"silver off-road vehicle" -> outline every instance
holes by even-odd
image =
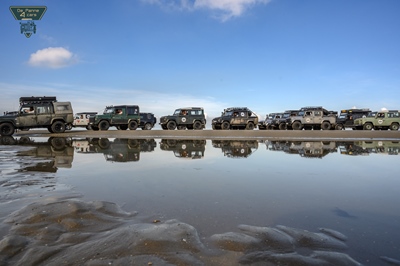
[[[327,110],[322,107],[302,107],[298,113],[297,116],[293,116],[288,118],[286,123],[287,129],[300,130],[304,129],[309,130],[313,129],[316,130],[327,130],[334,129],[336,125],[337,116],[337,112]]]
[[[23,130],[28,130],[32,128],[47,128],[50,133],[63,133],[67,128],[71,128],[74,120],[72,107],[70,102],[58,102],[56,97],[20,97],[20,108],[17,113],[0,116],[0,135],[7,136],[13,135],[16,129]]]

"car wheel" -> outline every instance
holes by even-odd
[[[221,125],[221,129],[224,130],[229,130],[230,128],[230,123],[226,121],[224,121]]]
[[[338,124],[335,126],[335,130],[344,130],[344,128],[342,124]]]
[[[13,124],[9,123],[4,123],[0,125],[0,134],[3,136],[10,136],[14,134],[15,130],[15,128]]]
[[[104,120],[99,123],[99,128],[101,131],[105,131],[109,129],[110,125],[108,121]]]
[[[285,123],[281,123],[280,125],[279,123],[279,130],[286,130],[286,124]]]
[[[365,125],[364,123],[363,129],[366,130],[372,130],[373,129],[373,125],[370,123],[366,123]]]
[[[399,130],[399,124],[395,123],[392,123],[390,126],[390,130],[396,131]]]
[[[63,122],[59,121],[55,121],[51,126],[51,130],[53,130],[50,132],[57,133],[61,133],[65,132],[65,124]]]
[[[169,130],[175,130],[176,126],[177,126],[175,121],[169,121],[167,124],[168,131]]]
[[[202,129],[202,125],[200,121],[195,121],[193,125],[193,129],[196,130],[201,130]]]
[[[249,122],[246,127],[246,130],[254,130],[254,123],[250,122]]]
[[[64,138],[57,137],[53,137],[49,139],[49,142],[50,144],[54,149],[59,151],[64,149],[66,145],[66,139]]]
[[[302,129],[302,125],[301,122],[297,121],[295,121],[294,123],[293,121],[292,128],[294,130],[301,130]]]
[[[138,125],[137,121],[133,120],[134,121],[130,121],[128,126],[130,130],[136,130],[138,126]]]
[[[150,123],[146,123],[142,129],[145,130],[151,130],[152,129],[152,125]]]
[[[92,130],[92,129],[91,125],[87,125],[86,128],[88,130]]]
[[[330,130],[331,128],[331,124],[329,122],[325,121],[321,124],[322,131],[323,130]]]

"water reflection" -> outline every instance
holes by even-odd
[[[77,153],[103,153],[106,161],[117,162],[135,162],[140,160],[140,152],[153,152],[157,145],[154,139],[118,139],[111,140],[107,138],[87,138],[85,139],[75,139],[71,142]]]
[[[27,137],[15,138],[11,136],[2,136],[0,139],[0,145],[15,145],[32,147],[32,149],[24,150],[18,152],[18,156],[27,156],[46,159],[50,159],[50,161],[41,161],[29,164],[21,169],[23,171],[27,171],[48,172],[52,173],[56,172],[58,168],[71,168],[74,156],[74,150],[71,144],[70,139],[64,138],[52,137],[45,141],[41,142]]]
[[[169,151],[173,151],[175,157],[181,158],[196,159],[200,159],[204,157],[206,142],[206,140],[187,140],[167,139],[162,139],[160,143],[160,146],[161,150]]]
[[[246,158],[248,157],[258,149],[258,142],[255,140],[213,140],[211,145],[215,148],[220,148],[225,156],[231,158]]]

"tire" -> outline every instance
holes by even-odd
[[[54,149],[59,151],[64,149],[66,146],[66,139],[64,138],[57,137],[53,137],[49,139],[50,144]]]
[[[246,125],[246,130],[254,130],[254,123],[250,122]]]
[[[91,126],[91,127],[93,131],[97,131],[100,129],[96,126]]]
[[[331,124],[329,122],[325,121],[321,124],[321,129],[324,130],[330,130],[331,128]]]
[[[128,128],[131,130],[136,130],[138,127],[138,122],[134,120],[133,120],[129,122]]]
[[[55,121],[51,126],[51,132],[54,133],[61,133],[65,132],[65,124],[63,122],[59,121]]]
[[[343,124],[338,124],[335,126],[335,130],[344,130],[344,128]]]
[[[167,130],[167,127],[165,125],[161,125],[161,126],[163,130]]]
[[[372,130],[373,129],[373,125],[370,123],[365,123],[363,126],[363,130]]]
[[[87,131],[88,130],[92,130],[92,129],[91,125],[87,125],[89,126],[86,126]]]
[[[108,149],[110,146],[110,142],[108,138],[101,138],[100,140],[99,138],[98,144],[101,149]]]
[[[224,121],[221,125],[221,129],[224,130],[229,130],[230,128],[230,123],[226,121]]]
[[[285,123],[281,123],[280,125],[279,123],[279,130],[286,130],[286,124]]]
[[[170,120],[167,124],[167,129],[170,130],[175,130],[177,126],[176,122],[171,120],[171,122]]]
[[[221,129],[220,126],[216,126],[215,124],[212,124],[212,129],[215,130],[220,130]]]
[[[103,131],[107,131],[109,129],[110,125],[108,121],[104,120],[102,121],[98,124],[99,130]]]
[[[195,121],[193,124],[193,129],[196,130],[201,130],[202,129],[202,125],[200,121]]]
[[[297,121],[295,121],[294,123],[293,121],[292,128],[294,130],[301,130],[302,129],[302,125],[301,122]]]
[[[395,123],[392,123],[390,126],[390,130],[394,131],[398,131],[399,129],[399,124]]]
[[[0,135],[5,136],[10,136],[14,134],[15,130],[15,128],[13,124],[9,123],[4,123],[0,125]]]
[[[152,129],[152,125],[150,123],[146,123],[142,129],[143,130],[151,130]]]
[[[127,130],[128,128],[128,126],[126,125],[120,125],[119,128],[119,130]]]

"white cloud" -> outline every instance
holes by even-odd
[[[230,18],[237,17],[241,16],[245,11],[247,9],[251,6],[258,4],[267,4],[272,0],[196,0],[194,4],[194,8],[204,8],[220,12],[218,16],[222,21],[230,20]]]
[[[68,50],[62,47],[50,47],[38,51],[32,54],[31,55],[28,64],[35,67],[40,67],[51,68],[55,69],[69,66],[78,62],[77,56]]]
[[[202,9],[207,9],[215,12],[215,16],[222,21],[226,21],[234,17],[238,17],[242,15],[248,8],[257,4],[267,4],[273,0],[195,0],[194,2],[186,0],[168,0],[164,1],[160,0],[141,0],[144,2],[150,4],[155,4],[163,8],[173,9],[178,10],[190,10],[190,11]]]

